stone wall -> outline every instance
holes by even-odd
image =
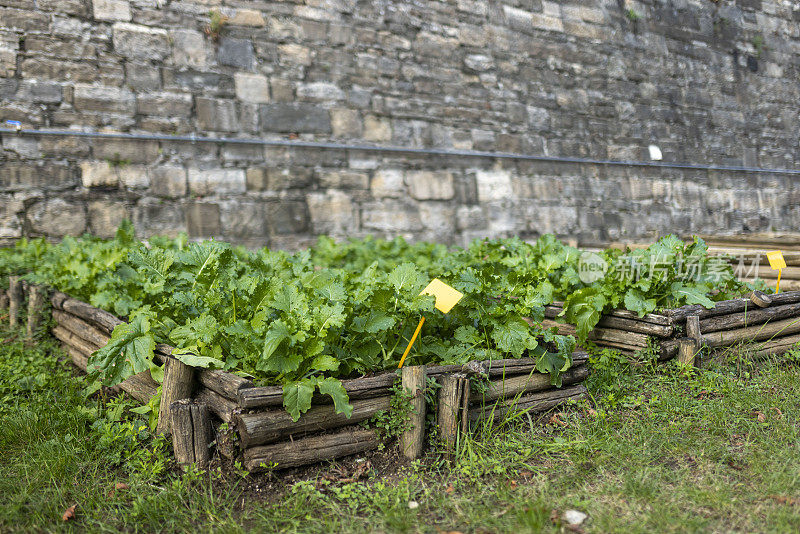
[[[496,151],[603,159],[648,159],[648,144],[660,146],[665,161],[796,169],[800,156],[800,4],[783,0],[574,0],[567,2],[536,0],[290,0],[0,0],[0,120],[18,120],[25,127],[140,133],[209,135]],[[794,176],[723,171],[712,172],[466,157],[379,153],[351,150],[35,136],[4,134],[0,156],[0,239],[12,240],[24,235],[110,234],[121,219],[129,216],[143,235],[188,232],[191,237],[218,237],[253,246],[298,247],[319,235],[399,235],[456,243],[482,236],[556,234],[585,241],[645,238],[668,232],[737,232],[797,229],[800,225],[800,189]]]

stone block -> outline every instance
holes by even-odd
[[[345,93],[338,87],[334,84],[327,82],[312,82],[298,85],[296,92],[298,98],[305,100],[328,102],[345,99]]]
[[[236,97],[244,102],[259,104],[270,102],[268,81],[265,76],[256,74],[237,72],[234,76]]]
[[[311,185],[313,181],[313,170],[307,167],[293,166],[288,167],[270,168],[266,169],[268,185],[268,189],[273,191],[291,189],[299,189],[307,187]]]
[[[117,21],[112,28],[112,39],[115,52],[130,59],[147,60],[162,60],[171,53],[169,33],[163,29]]]
[[[198,202],[194,202],[185,207],[186,219],[186,226],[189,237],[194,238],[199,238],[222,237],[222,232],[220,214],[220,206],[214,203]]]
[[[423,223],[424,229],[420,235],[420,239],[439,243],[450,244],[454,241],[456,222],[455,209],[452,205],[448,205],[440,202],[419,202],[419,209],[420,216]]]
[[[112,163],[123,165],[134,163],[150,163],[159,158],[159,145],[157,141],[143,140],[115,139],[95,139],[93,142],[93,154],[96,159],[106,160]]]
[[[305,202],[282,200],[283,201],[270,203],[266,204],[265,212],[269,225],[271,234],[276,235],[287,235],[305,232],[309,226],[309,220],[308,209]]]
[[[309,103],[280,103],[264,105],[261,109],[261,126],[264,131],[284,133],[331,133],[331,127],[330,113],[327,109]]]
[[[134,91],[147,92],[153,92],[158,91],[161,87],[161,76],[158,68],[148,64],[140,64],[125,62],[125,82],[128,87]]]
[[[198,125],[201,129],[213,131],[235,132],[239,130],[239,123],[237,114],[235,101],[231,100],[224,100],[202,97],[196,97],[196,112]]]
[[[190,193],[200,196],[234,194],[242,193],[246,192],[246,182],[245,171],[242,169],[213,169],[209,170],[189,169],[188,174],[188,183]]]
[[[252,43],[248,40],[228,37],[223,37],[220,41],[219,47],[217,53],[217,60],[219,64],[243,69],[250,70],[254,67],[255,61],[255,56]]]
[[[325,193],[308,193],[307,202],[310,215],[312,232],[316,234],[324,234],[338,236],[345,236],[350,235],[358,230],[358,211],[354,206],[349,196],[342,191],[329,191]]]
[[[24,203],[22,199],[16,198],[12,195],[0,195],[0,239],[13,239],[22,237],[22,216],[24,209]]]
[[[124,203],[110,200],[97,200],[88,203],[89,228],[89,232],[96,236],[104,238],[110,238],[114,237],[116,230],[124,220],[130,217],[128,210]]]
[[[288,44],[278,45],[279,59],[282,64],[309,66],[312,62],[312,52],[308,47],[292,43]]]
[[[62,102],[62,87],[60,83],[32,80],[24,80],[19,85],[16,98],[20,100],[48,104],[56,104]]]
[[[470,69],[476,72],[482,72],[493,68],[494,64],[493,59],[489,56],[477,54],[466,55],[464,61],[465,65]]]
[[[363,138],[368,141],[381,142],[391,141],[392,135],[391,121],[387,118],[374,116],[375,115],[367,115],[364,119]]]
[[[149,93],[138,95],[137,101],[138,114],[159,116],[187,118],[191,116],[192,110],[192,98],[191,94],[161,92],[163,93]]]
[[[27,210],[27,220],[31,228],[36,234],[57,237],[68,235],[81,235],[86,229],[87,225],[86,208],[81,202],[69,201],[59,198],[37,201]]]
[[[115,170],[108,162],[102,161],[87,161],[81,163],[81,185],[86,188],[99,187],[117,187],[119,183],[119,179]]]
[[[226,239],[253,247],[262,247],[268,245],[269,229],[269,223],[266,215],[267,209],[267,204],[263,202],[244,202],[238,201],[221,202],[221,209],[220,216],[222,232]]]
[[[273,77],[270,82],[272,93],[272,100],[275,102],[294,102],[294,84],[289,80]]]
[[[404,181],[404,174],[402,170],[394,169],[386,169],[376,171],[373,176],[370,185],[370,191],[375,198],[399,197],[406,195],[406,189]]]
[[[451,172],[445,171],[406,171],[406,182],[409,188],[409,192],[412,198],[419,200],[450,200],[454,198],[455,193],[453,176]]]
[[[359,112],[357,110],[345,109],[333,109],[330,111],[333,136],[337,138],[348,138],[352,139],[361,137],[363,130],[363,126],[361,121]]]
[[[417,232],[424,229],[418,206],[413,202],[406,200],[383,200],[379,202],[369,202],[362,204],[361,217],[362,229],[383,232],[389,235],[393,235],[403,232]]]
[[[7,134],[2,136],[2,147],[3,151],[8,151],[13,152],[24,158],[36,158],[40,157],[39,142],[36,138],[30,137],[21,137],[14,134]]]
[[[131,12],[128,0],[92,0],[92,3],[94,19],[100,21],[121,21],[126,22],[131,20]]]
[[[349,170],[337,170],[333,171],[323,171],[319,173],[319,185],[324,188],[341,189],[369,189],[369,176],[366,172]]]
[[[169,237],[177,237],[181,232],[188,233],[184,211],[180,204],[149,197],[144,197],[133,208],[133,222],[138,237],[145,238],[155,235],[161,235]]]
[[[178,29],[171,32],[173,44],[172,56],[173,60],[176,65],[202,69],[206,67],[208,60],[208,51],[203,34],[196,30]]]
[[[459,231],[468,230],[479,230],[488,228],[489,222],[488,218],[483,207],[475,205],[471,206],[459,206],[456,211],[456,227]]]
[[[80,183],[77,174],[72,168],[65,165],[45,163],[40,160],[35,162],[4,162],[0,167],[0,188],[4,191],[26,191],[42,189],[47,190],[56,190],[74,187]]]
[[[118,167],[116,169],[121,185],[129,189],[142,189],[150,186],[150,176],[146,168],[141,165],[124,165]]]
[[[478,201],[483,202],[505,200],[513,198],[513,193],[510,172],[505,170],[476,170],[475,175],[477,185]]]
[[[266,26],[266,21],[260,11],[249,9],[238,9],[233,16],[229,17],[229,18],[225,25],[253,27],[262,27]]]
[[[73,96],[73,105],[77,111],[104,112],[120,114],[133,114],[135,111],[135,96],[130,90],[113,87],[97,86],[85,84],[75,84]]]
[[[180,166],[159,166],[151,170],[150,190],[152,194],[158,197],[178,198],[187,195],[187,174],[186,169]]]

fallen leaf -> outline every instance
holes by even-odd
[[[550,419],[549,423],[564,427],[569,425],[565,422],[564,422],[559,419],[557,414],[553,414]]]
[[[592,417],[597,417],[597,413],[595,409],[589,408],[588,411],[588,415]]]
[[[775,407],[772,407],[772,409],[776,411],[779,417],[782,417],[782,412],[779,408]]]
[[[769,498],[781,504],[796,505],[800,505],[800,499],[790,497],[774,495],[770,495]]]
[[[518,484],[516,480],[512,479],[509,482],[509,486],[513,489],[517,487]]]
[[[766,418],[765,414],[759,411],[755,411],[751,414],[760,422],[766,422]]]
[[[78,504],[73,504],[73,505],[66,509],[64,513],[62,515],[62,520],[65,521],[69,521],[69,520],[74,518],[75,512],[77,505]]]
[[[125,490],[129,489],[129,486],[125,483],[119,482],[115,484],[115,490]]]
[[[445,493],[448,494],[453,494],[455,491],[455,489],[453,485],[452,484],[448,484],[447,488],[445,489]]]

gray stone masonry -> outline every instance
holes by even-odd
[[[783,0],[497,0],[360,1],[348,0],[295,0],[291,2],[82,0],[0,0],[0,121],[19,120],[25,128],[242,137],[524,153],[600,159],[649,159],[649,145],[659,146],[665,161],[797,169],[800,157],[800,4]],[[142,236],[187,232],[191,238],[217,237],[252,246],[302,247],[323,233],[339,237],[373,234],[463,244],[474,238],[516,235],[532,239],[546,232],[586,242],[645,239],[667,234],[797,231],[800,227],[800,179],[788,175],[703,171],[337,150],[101,139],[40,137],[0,135],[0,245],[28,235],[56,237],[88,231],[108,237],[122,218],[131,218]]]

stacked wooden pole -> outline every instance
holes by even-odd
[[[599,347],[615,349],[625,354],[631,355],[648,347],[648,338],[652,338],[656,343],[672,339],[674,332],[673,322],[668,317],[658,314],[650,314],[640,317],[636,313],[625,310],[615,310],[602,316],[596,327],[591,331],[587,339]],[[576,335],[575,326],[557,322],[556,319],[563,310],[563,303],[555,302],[545,308],[545,320],[542,324],[546,327],[555,327],[560,335]],[[668,351],[673,350],[669,346]],[[671,357],[665,354],[665,358]]]

